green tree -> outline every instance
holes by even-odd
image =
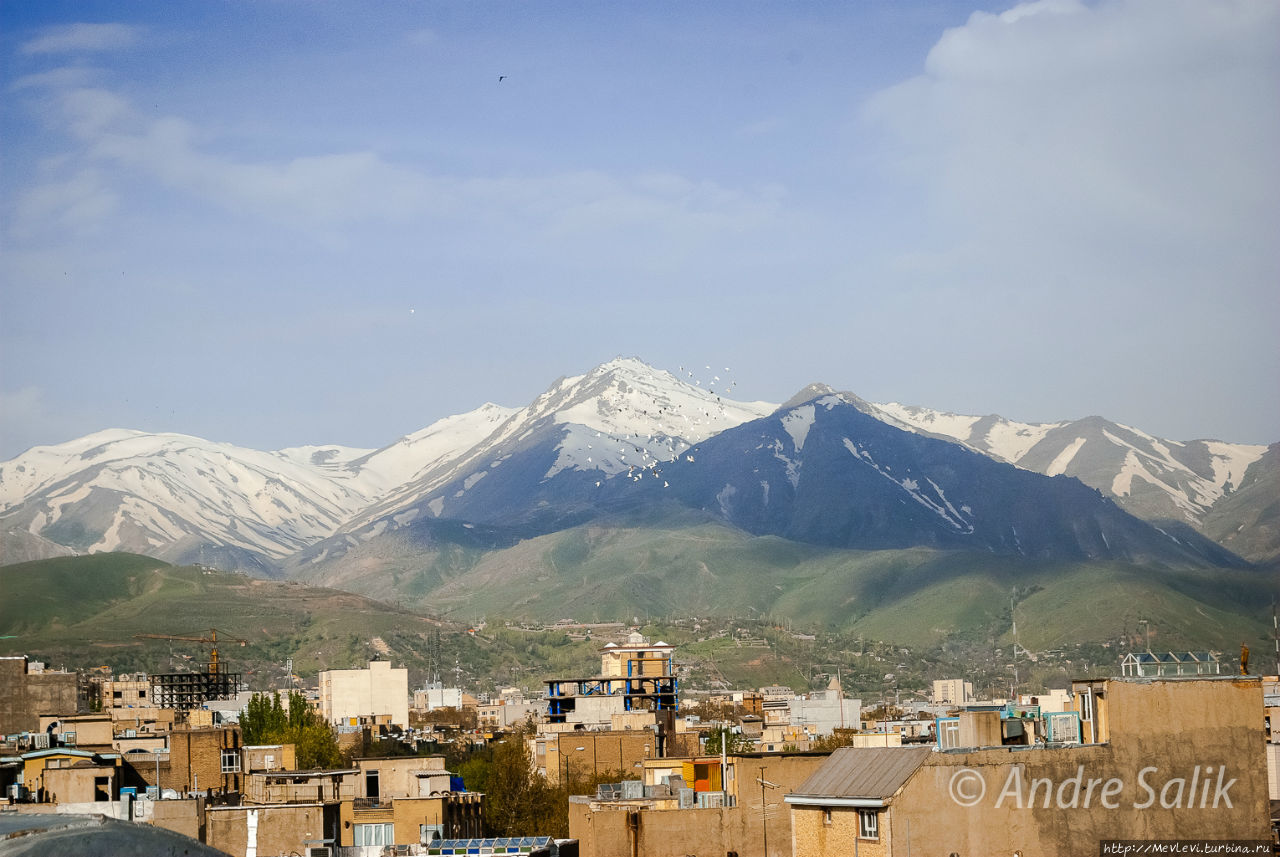
[[[755,744],[749,737],[733,731],[729,726],[720,726],[712,728],[709,732],[704,745],[704,752],[709,755],[719,754],[724,743],[724,753],[750,752],[755,750]]]
[[[471,755],[459,768],[468,789],[486,794],[485,821],[490,834],[497,836],[526,835],[568,837],[568,786],[552,786],[541,773],[535,770],[525,742],[531,732],[518,730]]]
[[[279,694],[254,694],[241,718],[242,737],[246,745],[265,744],[294,744],[297,768],[301,769],[338,767],[343,761],[334,732],[321,716],[311,709],[302,693],[291,691],[289,698],[288,713],[284,709]]]

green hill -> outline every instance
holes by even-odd
[[[209,649],[200,643],[135,638],[134,634],[171,634],[198,638],[217,628],[221,657],[232,668],[266,681],[285,678],[285,660],[293,656],[295,673],[313,673],[319,667],[350,667],[377,653],[372,641],[377,636],[396,659],[422,665],[432,633],[443,628],[452,638],[457,632],[436,621],[350,593],[190,567],[177,567],[146,557],[129,554],[97,554],[0,566],[0,638],[0,653],[27,653],[50,662],[84,667],[106,665],[116,670],[177,671],[199,668]],[[233,643],[236,638],[248,641],[244,648]]]
[[[1004,640],[1010,629],[1010,597],[1015,598],[1021,645],[1032,649],[1114,641],[1135,633],[1141,620],[1162,646],[1235,650],[1243,636],[1266,640],[1270,604],[1280,586],[1273,575],[1254,570],[1164,569],[1113,562],[1044,561],[983,553],[939,550],[857,551],[821,548],[772,537],[754,537],[720,524],[684,519],[587,525],[525,541],[505,550],[462,556],[440,547],[431,552],[353,554],[322,571],[325,582],[413,605],[430,605],[439,615],[505,617],[528,621],[640,621],[660,617],[753,617],[913,646],[935,646],[954,638]]]
[[[522,542],[509,550],[448,558],[448,546],[430,555],[352,556],[350,567],[328,566],[323,574],[338,584],[381,592],[407,606],[396,607],[352,592],[186,567],[128,554],[90,555],[0,567],[0,654],[28,654],[56,665],[164,672],[197,669],[209,650],[199,643],[134,638],[137,633],[200,636],[218,628],[221,657],[258,689],[284,684],[286,657],[309,683],[318,669],[356,667],[379,652],[410,668],[410,681],[417,687],[432,657],[448,681],[456,664],[462,685],[485,690],[504,683],[539,688],[544,677],[591,674],[598,666],[598,642],[566,634],[556,621],[639,623],[647,633],[677,644],[688,687],[787,685],[818,688],[839,671],[848,690],[861,693],[921,692],[932,678],[963,674],[997,690],[1013,672],[1011,618],[1017,619],[1021,679],[1060,682],[1095,670],[1113,674],[1120,652],[1151,642],[1154,649],[1216,649],[1230,665],[1242,638],[1257,652],[1269,651],[1270,606],[1278,580],[1266,571],[1171,571],[1111,563],[1060,563],[927,549],[870,552],[831,550],[757,536],[700,520],[609,526],[595,524]],[[423,586],[422,570],[435,581]]]

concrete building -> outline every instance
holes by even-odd
[[[482,704],[477,707],[477,728],[486,732],[504,731],[520,726],[529,721],[538,722],[545,716],[548,706],[546,702],[508,702],[500,699],[497,703]]]
[[[114,723],[111,714],[106,712],[85,714],[45,714],[40,716],[38,722],[39,731],[49,736],[53,744],[95,751],[108,751],[112,749],[114,738]]]
[[[1080,844],[1114,840],[1234,839],[1268,841],[1271,835],[1259,712],[1262,703],[1260,682],[1247,676],[1173,680],[1114,679],[1076,683],[1079,709],[1088,709],[1091,740],[1083,744],[1049,746],[1005,745],[1010,736],[998,711],[963,711],[959,731],[968,745],[941,753],[924,748],[842,748],[816,773],[786,796],[793,818],[794,854],[821,857],[858,853],[871,855],[942,854],[1020,854],[1026,857],[1079,853]]]
[[[296,769],[296,748],[294,744],[278,744],[274,745],[253,745],[241,747],[242,771],[246,774],[253,772],[269,772]]]
[[[0,760],[0,785],[4,786],[7,795],[15,795],[39,803],[94,803],[114,801],[118,797],[121,784],[121,758],[119,753],[97,753],[80,749],[60,747],[33,751]]]
[[[790,698],[787,702],[790,726],[802,728],[809,737],[830,736],[835,729],[856,728],[860,725],[861,709],[861,700],[844,697],[839,680],[833,677],[826,691],[816,691],[797,697]]]
[[[936,705],[948,704],[957,706],[967,704],[974,699],[972,683],[961,679],[933,680],[932,687],[931,702]]]
[[[790,723],[790,706],[795,694],[792,688],[784,686],[769,686],[760,688],[760,714],[763,718],[766,725],[781,725]]]
[[[366,669],[321,671],[319,679],[320,712],[329,723],[337,723],[349,719],[368,718],[372,723],[380,716],[389,716],[390,723],[403,728],[408,728],[408,671],[404,668],[393,668],[388,661],[372,660]]]
[[[210,806],[203,808],[203,840],[210,846],[235,857],[244,857],[248,855],[307,854],[309,847],[317,846],[326,840],[335,841],[340,837],[339,805],[314,802],[270,805]]]
[[[464,707],[463,692],[460,688],[447,688],[439,683],[428,683],[422,689],[413,691],[413,709],[429,711],[444,708],[460,710]]]
[[[571,782],[607,775],[615,775],[625,778],[637,775],[645,762],[658,756],[656,734],[651,728],[630,730],[579,730],[556,733],[530,739],[535,765],[551,783]]]
[[[98,686],[96,692],[103,709],[130,708],[145,708],[153,706],[153,698],[151,682],[145,673],[138,674],[126,674],[93,682]]]
[[[674,647],[664,642],[650,643],[636,631],[624,644],[608,643],[601,650],[601,669],[598,675],[586,678],[552,679],[546,681],[548,710],[547,719],[550,724],[571,724],[584,727],[611,725],[613,715],[644,711],[673,716],[678,707],[678,681],[673,670],[672,658]]]
[[[691,854],[784,857],[791,854],[791,819],[782,798],[810,776],[828,759],[825,753],[749,754],[728,756],[722,772],[719,756],[654,760],[646,764],[646,780],[637,784],[622,783],[617,790],[599,791],[594,796],[572,795],[569,807],[570,838],[578,839],[581,857],[614,857],[639,854],[648,857],[684,857]],[[677,788],[665,787],[656,778],[678,776]]]
[[[354,768],[303,771],[289,770],[250,773],[245,778],[244,798],[247,803],[264,805],[313,802],[319,804],[336,803],[356,797],[358,770]]]
[[[443,756],[409,756],[405,757],[376,757],[355,759],[357,770],[357,797],[368,799],[375,802],[406,798],[428,797],[450,791],[450,773],[446,770]]]
[[[88,682],[81,680],[76,673],[46,670],[43,663],[32,662],[25,656],[0,656],[0,735],[37,730],[40,715],[58,713],[73,714],[88,710]]]

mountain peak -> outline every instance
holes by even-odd
[[[816,382],[807,385],[779,406],[779,410],[787,410],[822,396],[836,394],[835,389],[824,383]]]

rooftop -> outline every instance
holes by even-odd
[[[834,751],[828,761],[806,780],[789,797],[811,797],[882,800],[891,797],[933,752],[931,748],[923,747],[859,748],[845,747]]]

